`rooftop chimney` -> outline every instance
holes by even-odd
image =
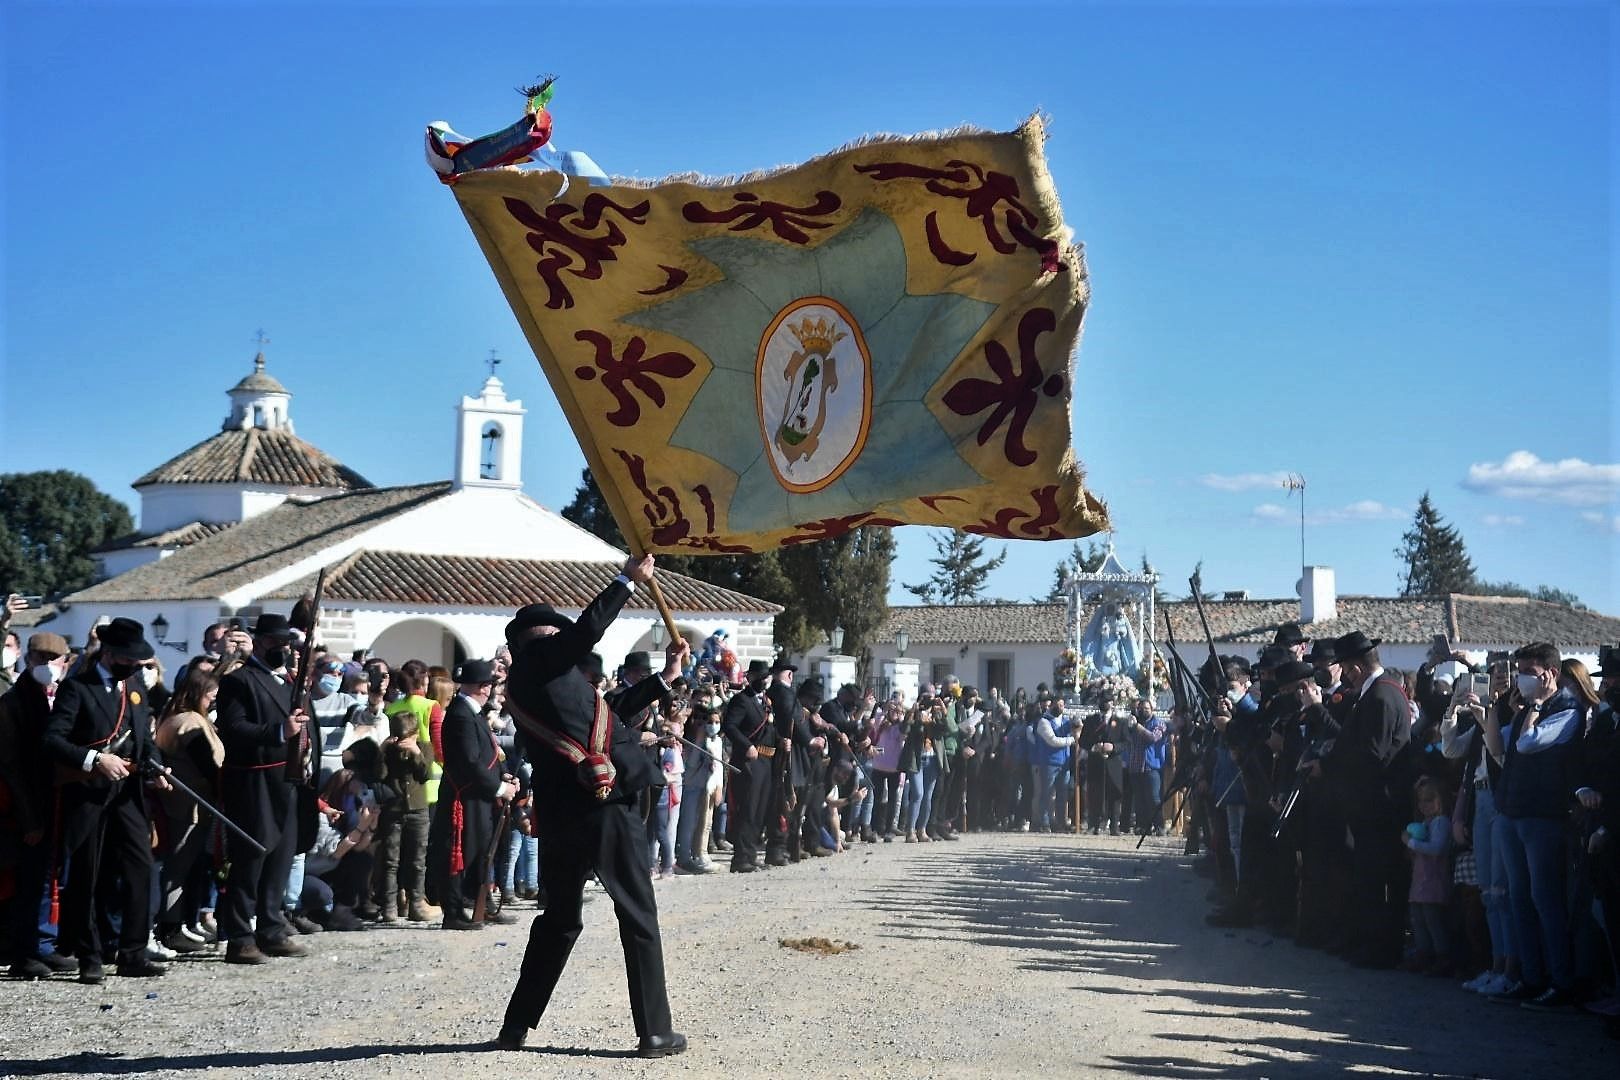
[[[1337,618],[1335,572],[1330,566],[1306,566],[1299,587],[1301,624],[1331,621]]]

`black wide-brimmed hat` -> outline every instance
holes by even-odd
[[[552,626],[560,629],[572,625],[572,619],[558,612],[548,603],[534,603],[520,608],[505,627],[505,637],[510,642],[523,631],[539,626]]]
[[[649,672],[653,670],[648,651],[634,651],[626,655],[622,665],[623,670],[630,672]]]
[[[462,685],[479,685],[492,684],[497,681],[494,666],[492,661],[481,659],[469,659],[460,664],[454,674],[455,681]]]
[[[576,666],[588,678],[602,678],[605,674],[605,663],[600,653],[592,652]]]
[[[1255,665],[1255,670],[1273,670],[1293,660],[1293,655],[1287,647],[1280,645],[1270,645],[1263,649]]]
[[[1600,648],[1599,664],[1589,673],[1592,679],[1620,677],[1620,646],[1611,646],[1605,645]]]
[[[293,635],[293,628],[288,618],[278,613],[265,612],[259,615],[252,630],[252,635],[256,637],[267,636],[276,636],[290,639]]]
[[[1353,659],[1379,647],[1382,639],[1370,639],[1360,631],[1353,631],[1335,639],[1334,646],[1336,657],[1340,660]]]
[[[771,665],[770,670],[772,674],[778,673],[784,671],[795,672],[798,670],[796,666],[788,662],[786,656],[780,656],[775,659]]]
[[[1304,634],[1298,622],[1285,622],[1278,627],[1274,635],[1273,644],[1290,647],[1301,644],[1309,640]]]
[[[771,665],[765,661],[756,659],[749,662],[745,678],[751,682],[757,679],[768,677],[771,673]]]
[[[1314,664],[1321,664],[1336,663],[1338,659],[1335,639],[1316,639],[1312,641],[1310,650],[1305,659]]]
[[[1315,666],[1308,662],[1291,660],[1277,668],[1274,673],[1275,682],[1279,687],[1304,680],[1313,679],[1315,674]]]
[[[118,617],[96,629],[96,635],[101,644],[104,653],[114,654],[138,661],[148,660],[155,654],[152,646],[146,641],[142,624],[132,618]]]

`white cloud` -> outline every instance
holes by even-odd
[[[1407,512],[1386,505],[1376,500],[1360,500],[1340,507],[1321,510],[1307,509],[1305,520],[1307,525],[1337,525],[1373,521],[1400,520],[1408,517]],[[1297,524],[1299,520],[1298,506],[1289,507],[1273,503],[1265,503],[1257,506],[1251,511],[1251,516],[1257,520],[1270,523]]]
[[[1482,516],[1482,520],[1485,525],[1492,527],[1516,527],[1525,525],[1525,519],[1522,515],[1488,513]]]
[[[1604,531],[1620,534],[1620,515],[1608,514],[1593,511],[1581,513],[1582,519],[1597,526]]]
[[[1284,489],[1291,474],[1284,471],[1261,473],[1227,474],[1206,473],[1199,477],[1198,482],[1204,486],[1223,492],[1237,492],[1264,489]]]
[[[1473,492],[1507,498],[1552,502],[1578,506],[1598,506],[1620,499],[1620,464],[1593,464],[1577,458],[1569,458],[1554,462],[1544,461],[1529,451],[1520,450],[1510,453],[1501,464],[1483,463],[1471,465],[1461,486]]]

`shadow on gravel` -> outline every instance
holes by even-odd
[[[262,1052],[219,1052],[182,1056],[125,1057],[120,1055],[81,1053],[50,1059],[4,1061],[3,1070],[6,1075],[96,1074],[119,1075],[223,1069],[244,1069],[316,1064],[337,1064],[368,1060],[386,1056],[455,1055],[495,1053],[487,1041],[462,1044],[399,1044],[365,1045]],[[577,1047],[531,1046],[518,1053],[571,1057],[608,1058],[633,1058],[632,1050],[610,1050]]]
[[[946,936],[1015,953],[1023,969],[1105,977],[1112,985],[1075,985],[1076,992],[1143,998],[1142,1008],[1121,1003],[1116,1014],[1135,1032],[1162,1041],[1163,1054],[1111,1054],[1086,1064],[1086,1072],[1161,1077],[1293,1077],[1333,1075],[1351,1068],[1408,1075],[1445,1076],[1532,1075],[1512,1065],[1539,1061],[1555,1075],[1575,1075],[1579,1062],[1604,1060],[1613,1049],[1587,1017],[1543,1017],[1476,1001],[1449,982],[1354,971],[1329,955],[1301,949],[1262,930],[1220,931],[1204,926],[1206,882],[1166,853],[1094,846],[1021,848],[1014,843],[994,850],[953,851],[948,859],[918,861],[904,880],[868,889],[865,900],[885,915],[883,937],[904,941]],[[1271,1029],[1249,1038],[1237,1037],[1251,1021]]]

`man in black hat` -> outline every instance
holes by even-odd
[[[756,862],[770,787],[770,764],[777,751],[780,736],[770,720],[766,690],[771,677],[770,665],[762,660],[751,660],[747,669],[745,687],[730,698],[722,714],[722,734],[731,748],[731,764],[741,770],[731,777],[731,803],[728,818],[728,839],[733,846],[731,872],[751,872],[759,868]]]
[[[473,919],[479,889],[486,888],[487,861],[498,801],[512,799],[518,788],[513,778],[505,773],[502,754],[482,713],[497,681],[494,666],[489,660],[465,660],[454,674],[459,690],[445,710],[441,733],[443,781],[432,830],[438,835],[430,846],[432,865],[443,910],[444,930],[477,930],[484,924]],[[510,914],[499,913],[484,920],[505,924],[517,921]]]
[[[1348,898],[1350,949],[1346,956],[1359,967],[1391,968],[1400,960],[1406,907],[1405,868],[1400,833],[1406,794],[1389,791],[1389,779],[1409,741],[1412,717],[1403,686],[1384,673],[1378,651],[1380,641],[1355,630],[1336,639],[1334,646],[1344,684],[1355,694],[1355,704],[1320,768],[1338,805],[1343,809],[1353,842],[1351,857],[1351,892]]]
[[[1285,622],[1278,627],[1274,634],[1272,645],[1287,649],[1291,655],[1291,659],[1297,661],[1303,660],[1310,641],[1305,635],[1298,622]]]
[[[134,678],[154,656],[140,623],[128,618],[117,618],[95,630],[101,648],[93,664],[82,667],[59,686],[42,740],[47,755],[56,763],[59,783],[60,847],[66,874],[57,947],[78,957],[80,982],[99,983],[103,978],[103,944],[100,937],[102,882],[117,881],[121,903],[121,923],[116,955],[116,973],[127,976],[161,976],[166,970],[148,959],[145,948],[152,928],[150,824],[140,770],[158,759],[151,738],[151,710],[141,682]]]
[[[620,574],[573,620],[541,602],[521,608],[505,630],[514,656],[507,683],[507,700],[533,769],[534,813],[542,848],[541,883],[549,902],[533,923],[521,970],[496,1044],[499,1049],[518,1050],[545,1011],[580,931],[584,882],[593,870],[614,902],[625,958],[639,1055],[653,1058],[683,1051],[686,1038],[672,1029],[654,895],[650,879],[644,822],[634,811],[640,792],[663,778],[640,747],[656,743],[656,733],[639,733],[614,716],[581,667],[631,594],[632,584],[652,581],[653,559],[628,558]],[[679,675],[690,649],[678,638],[666,646],[666,662],[662,676],[645,680],[619,699],[619,706],[631,714],[644,708]],[[592,731],[604,731],[607,741],[599,753]]]
[[[778,754],[772,758],[772,783],[766,819],[766,866],[779,866],[802,859],[802,832],[805,813],[805,790],[810,772],[811,734],[806,713],[793,686],[797,668],[780,655],[770,666],[771,681],[767,691],[771,717],[778,734]]]
[[[298,957],[309,951],[292,936],[284,901],[292,862],[299,850],[299,794],[305,751],[318,754],[320,740],[308,737],[308,717],[296,705],[292,627],[283,615],[264,612],[252,630],[253,650],[244,664],[221,680],[217,703],[217,726],[224,753],[222,772],[222,810],[266,849],[262,855],[233,835],[227,837],[230,874],[218,916],[221,937],[227,942],[226,962],[261,965],[271,956]]]

